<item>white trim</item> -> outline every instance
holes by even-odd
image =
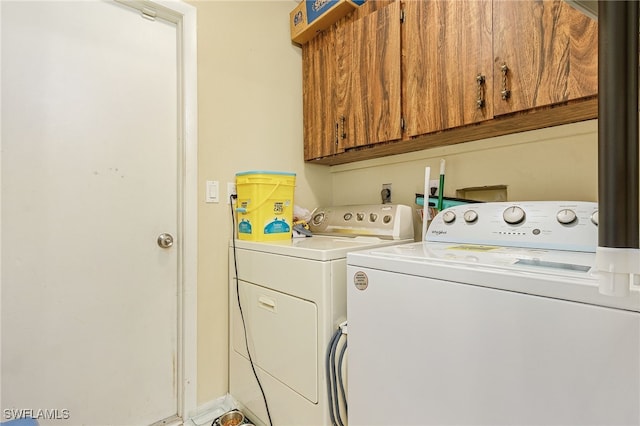
[[[160,18],[176,24],[178,40],[178,49],[180,96],[179,110],[182,118],[178,137],[182,139],[182,187],[180,192],[183,202],[180,215],[182,226],[181,288],[178,297],[178,381],[181,385],[178,391],[178,415],[184,423],[196,412],[197,406],[197,241],[198,235],[197,208],[197,43],[196,8],[179,0],[115,0],[125,5],[140,10],[147,7],[157,12],[156,18]]]
[[[183,338],[182,349],[182,399],[179,409],[180,415],[185,422],[197,406],[197,255],[198,228],[197,167],[198,162],[197,149],[198,145],[197,102],[197,41],[196,8],[181,2],[171,2],[175,9],[182,12],[182,24],[183,74],[184,134],[185,181],[184,203],[185,222],[183,251],[184,257],[184,278],[182,313],[182,334]]]

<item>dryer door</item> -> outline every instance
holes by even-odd
[[[317,316],[317,308],[315,303],[242,281],[239,281],[239,287],[241,304],[246,326],[249,347],[254,364],[313,403],[318,403]],[[238,308],[233,310],[233,349],[247,358],[242,322]]]

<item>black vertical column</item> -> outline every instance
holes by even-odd
[[[638,123],[638,26],[639,18],[637,1],[600,1],[598,10],[599,38],[598,48],[599,58],[598,150],[599,246],[615,248],[639,248],[639,222]]]

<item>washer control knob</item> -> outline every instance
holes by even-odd
[[[591,221],[594,225],[598,226],[599,222],[598,215],[598,211],[596,210],[591,216]]]
[[[557,220],[560,224],[567,225],[574,223],[577,219],[576,213],[573,210],[569,209],[563,209],[559,211],[558,212],[556,216]]]
[[[508,208],[503,212],[503,218],[506,223],[514,225],[518,224],[524,221],[526,216],[525,211],[520,207],[516,206],[512,206]]]
[[[465,222],[469,223],[473,223],[477,221],[478,217],[478,215],[476,211],[474,210],[467,210],[464,214],[464,218]]]
[[[443,213],[443,221],[448,224],[452,223],[455,221],[456,217],[455,212],[451,211],[452,210],[448,210]]]

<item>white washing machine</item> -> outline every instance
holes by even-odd
[[[600,294],[593,270],[597,240],[597,204],[570,202],[531,202],[527,203],[491,203],[452,207],[440,213],[432,222],[425,242],[348,254],[349,390],[349,426],[402,424],[409,425],[640,425],[640,287],[632,284],[629,296],[613,297]]]
[[[325,374],[325,356],[330,341],[339,324],[346,320],[346,256],[349,251],[413,242],[412,209],[406,205],[382,205],[365,205],[319,208],[314,211],[310,225],[315,236],[268,243],[235,240],[235,255],[232,241],[229,254],[230,296],[230,315],[229,380],[230,394],[238,401],[248,417],[257,424],[268,424],[268,418],[260,389],[254,376],[246,349],[244,328],[241,319],[236,288],[234,257],[237,262],[238,287],[250,353],[268,403],[273,425],[331,425]]]

